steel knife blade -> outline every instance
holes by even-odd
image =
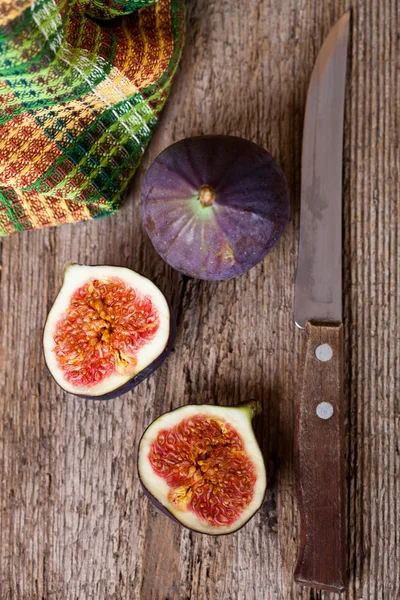
[[[317,320],[342,322],[342,154],[345,81],[349,23],[350,14],[346,13],[333,28],[326,39],[317,58],[309,86],[304,123],[302,155],[300,233],[299,253],[295,289],[295,323],[303,329],[307,320]]]
[[[295,323],[306,330],[303,342],[304,347],[300,361],[298,391],[296,402],[296,420],[294,452],[296,485],[300,516],[300,547],[294,579],[302,584],[337,592],[344,590],[346,578],[345,498],[343,391],[342,273],[342,165],[343,127],[347,54],[350,14],[346,13],[331,30],[320,51],[310,80],[305,113],[303,140],[299,255],[295,287]]]

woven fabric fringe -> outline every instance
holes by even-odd
[[[139,164],[145,148],[158,121],[158,116],[165,102],[181,54],[184,31],[184,0],[36,0],[0,0],[0,235],[8,235],[18,231],[91,219],[114,213],[119,207],[129,181]]]

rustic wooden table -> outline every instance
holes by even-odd
[[[399,320],[399,78],[395,71],[399,58],[399,3],[395,0],[293,0],[273,1],[189,0],[185,54],[166,110],[121,214],[100,221],[20,234],[3,241],[1,258],[0,535],[0,599],[121,600],[250,600],[327,599],[331,596],[296,586],[292,579],[298,539],[298,516],[294,494],[292,447],[296,377],[301,333],[293,325],[293,289],[298,239],[301,139],[306,90],[316,54],[327,32],[347,8],[353,8],[346,108],[344,166],[346,394],[348,401],[348,546],[349,586],[342,599],[397,600],[400,596]],[[142,228],[138,199],[143,173],[157,154],[171,142],[194,134],[233,133],[251,139],[272,151],[288,177],[292,198],[292,220],[276,250],[261,264],[237,280],[215,283],[184,279],[158,258]],[[61,282],[64,262],[71,261],[125,265],[153,278],[171,299],[179,323],[175,350],[161,368],[133,392],[110,402],[83,401],[60,391],[46,370],[41,348],[42,327]],[[252,396],[262,400],[265,410],[256,427],[269,467],[269,489],[262,510],[243,530],[231,536],[212,538],[184,530],[156,511],[142,494],[136,472],[137,443],[144,428],[160,413],[188,402],[237,403]]]

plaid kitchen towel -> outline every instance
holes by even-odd
[[[182,49],[184,29],[184,0],[17,0],[0,0],[0,236],[33,228],[85,220],[114,213],[118,209],[129,180],[138,166],[145,148],[157,123],[159,114],[166,100]]]

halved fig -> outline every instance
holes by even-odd
[[[108,399],[121,395],[134,387],[150,374],[162,363],[172,346],[175,335],[175,325],[166,299],[154,283],[130,269],[112,266],[88,266],[70,263],[65,268],[63,285],[50,311],[45,325],[43,343],[46,363],[56,382],[67,392],[87,398]]]
[[[188,276],[209,280],[223,280],[239,276],[260,262],[273,248],[281,236],[288,222],[290,209],[288,185],[284,174],[271,155],[265,150],[248,140],[231,136],[214,135],[188,138],[171,145],[158,156],[146,174],[142,190],[142,210],[144,225],[156,251],[169,265]]]
[[[157,507],[181,524],[195,531],[212,535],[232,533],[244,525],[262,505],[266,489],[266,472],[263,458],[251,425],[252,417],[260,411],[260,405],[253,400],[236,407],[205,405],[187,405],[162,415],[147,428],[140,441],[138,463],[139,476],[147,494]]]

